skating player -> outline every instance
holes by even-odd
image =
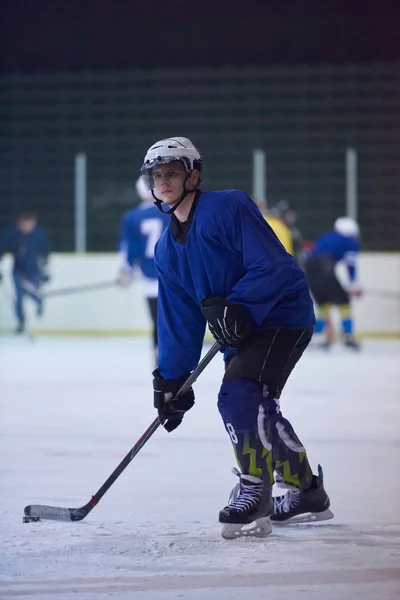
[[[121,266],[116,283],[124,288],[128,288],[132,283],[134,266],[138,265],[142,275],[143,292],[147,303],[152,323],[152,337],[155,354],[155,364],[157,364],[157,312],[158,278],[154,260],[154,250],[156,243],[169,222],[169,217],[163,214],[154,206],[152,195],[144,186],[143,181],[139,178],[136,185],[137,192],[142,202],[139,206],[126,212],[123,216],[121,222],[119,243],[118,247],[121,257]]]
[[[317,317],[315,329],[315,335],[319,337],[324,335],[332,306],[337,306],[340,312],[344,346],[357,350],[361,347],[354,336],[354,326],[350,301],[351,297],[359,297],[361,292],[357,276],[357,258],[360,251],[359,226],[351,217],[340,217],[335,222],[333,230],[326,233],[317,239],[305,262],[305,269],[311,292],[317,305]],[[346,265],[349,278],[349,286],[345,289],[336,276],[335,267],[342,260]],[[326,340],[320,345],[327,348],[331,345],[332,341]]]
[[[13,280],[15,291],[15,313],[17,321],[16,333],[21,334],[25,332],[26,321],[24,307],[24,297],[29,295],[36,304],[38,317],[43,314],[43,301],[39,292],[41,285],[49,280],[47,267],[50,251],[50,245],[45,231],[37,222],[37,216],[35,212],[25,211],[18,216],[15,225],[5,229],[0,237],[0,259],[6,253],[10,253],[14,258],[13,273]]]
[[[271,530],[270,517],[273,522],[286,522],[294,518],[331,518],[330,503],[323,485],[322,470],[313,475],[305,449],[288,420],[283,417],[279,403],[282,390],[291,372],[310,341],[315,321],[312,303],[304,273],[284,249],[252,200],[243,192],[234,189],[210,192],[200,191],[204,165],[201,155],[189,139],[178,137],[159,140],[146,153],[141,173],[159,209],[171,214],[170,224],[156,245],[155,259],[159,277],[159,367],[154,373],[154,403],[164,427],[170,432],[180,425],[185,414],[194,404],[193,388],[175,402],[168,402],[199,361],[207,322],[214,337],[224,348],[225,373],[218,397],[218,407],[240,468],[236,473],[239,478],[227,504],[219,513],[219,520],[223,527],[222,535],[228,539],[243,535],[243,526],[250,525],[250,534],[267,535]],[[280,485],[288,489],[287,494],[272,498],[275,471]]]

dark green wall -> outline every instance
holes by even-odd
[[[263,147],[268,157],[268,199],[271,204],[283,198],[288,199],[299,214],[299,227],[309,240],[331,226],[334,219],[345,212],[345,151],[349,145],[357,149],[359,164],[359,217],[364,247],[370,250],[400,250],[400,63],[366,65],[270,67],[109,71],[1,76],[0,186],[0,228],[9,223],[18,207],[35,207],[40,213],[42,223],[48,228],[55,251],[73,250],[73,159],[77,152],[86,152],[88,159],[88,216],[89,250],[114,250],[121,213],[136,202],[134,186],[144,153],[150,144],[163,137],[178,135],[190,137],[203,153],[205,164],[204,189],[236,187],[252,192],[252,150]]]

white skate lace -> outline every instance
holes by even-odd
[[[274,511],[276,514],[287,513],[298,504],[300,498],[301,490],[293,489],[281,496],[274,497]]]
[[[257,506],[262,496],[263,482],[258,483],[246,484],[242,478],[241,478],[239,483],[233,488],[229,500],[229,506],[241,512],[246,512]],[[240,476],[236,469],[232,472]]]

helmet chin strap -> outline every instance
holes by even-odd
[[[195,186],[193,190],[186,190],[186,183],[190,177],[189,174],[184,181],[183,186],[183,191],[179,199],[173,207],[168,210],[164,210],[162,206],[163,202],[154,195],[154,189],[151,189],[151,193],[154,199],[154,203],[157,208],[164,214],[170,215],[175,212],[178,207],[187,196],[189,194],[195,192],[198,186]]]

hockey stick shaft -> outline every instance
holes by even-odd
[[[400,291],[375,290],[366,290],[366,294],[373,296],[385,298],[396,299],[400,299]]]
[[[72,287],[58,289],[49,291],[42,294],[37,295],[42,298],[47,298],[56,296],[73,294],[110,288],[116,286],[116,281],[107,281],[98,283]]]
[[[24,512],[27,517],[34,519],[44,519],[66,521],[76,521],[81,520],[86,517],[93,508],[100,500],[130,463],[152,436],[161,424],[158,416],[150,425],[132,448],[104,483],[87,504],[80,508],[60,508],[48,506],[36,505],[30,505],[26,506]],[[190,375],[176,394],[175,398],[185,394],[219,351],[221,346],[215,342],[211,348],[200,362],[196,368]]]
[[[104,494],[143,447],[152,436],[161,424],[159,418],[157,417],[139,439],[132,449],[125,457],[103,485],[93,497],[98,502]],[[175,399],[185,394],[219,351],[220,347],[219,343],[215,343],[207,353],[195,369],[190,375],[176,394]]]

